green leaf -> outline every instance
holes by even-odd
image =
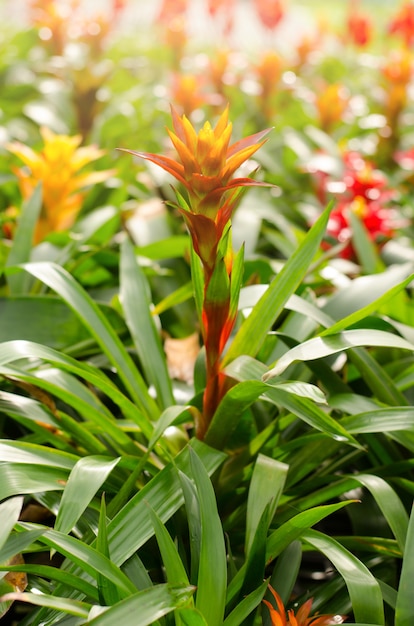
[[[385,624],[382,594],[378,582],[363,563],[331,537],[314,530],[308,530],[303,533],[302,539],[321,552],[328,558],[343,577],[348,589],[355,619],[370,624]]]
[[[78,444],[84,445],[86,449],[92,453],[102,453],[106,452],[108,445],[117,449],[119,453],[134,452],[134,445],[129,437],[120,429],[113,416],[93,392],[76,378],[67,373],[57,369],[46,369],[38,370],[35,375],[29,375],[15,368],[0,367],[0,373],[25,382],[32,386],[35,391],[39,388],[44,390],[71,406],[86,422],[94,424],[95,429],[108,443],[106,447],[84,427],[79,426],[79,423],[62,413],[53,414],[38,402],[25,397],[13,394],[1,393],[0,404],[5,412],[15,417],[19,416],[31,420],[31,429],[42,432],[41,424],[49,425],[55,429],[67,429],[74,431]],[[48,439],[58,447],[64,443],[54,436],[52,429]]]
[[[239,626],[244,623],[248,616],[255,610],[262,600],[268,586],[268,582],[266,579],[260,586],[245,597],[237,605],[226,618],[223,623],[223,626]]]
[[[352,242],[356,252],[358,259],[362,266],[364,273],[372,274],[376,272],[381,272],[384,268],[384,264],[379,256],[378,249],[374,242],[372,241],[366,228],[354,211],[350,210],[348,214],[352,231]]]
[[[401,430],[405,430],[409,431],[414,429],[414,407],[390,407],[386,409],[381,408],[345,417],[341,419],[341,423],[349,433],[365,433],[388,432],[393,432]]]
[[[6,267],[14,266],[28,261],[33,247],[33,237],[42,206],[42,185],[38,184],[33,193],[23,204],[20,215],[19,221],[14,235],[12,247],[8,256]],[[28,291],[27,277],[19,273],[9,273],[7,279],[9,290],[11,295],[20,295]]]
[[[396,335],[387,332],[367,329],[361,330],[353,330],[345,331],[336,335],[331,335],[313,338],[293,348],[284,354],[277,362],[263,377],[266,382],[271,378],[279,375],[290,365],[296,361],[303,361],[312,360],[329,356],[350,348],[354,348],[360,346],[370,346],[393,347],[410,350],[414,350],[414,345]]]
[[[188,527],[190,551],[190,582],[196,583],[198,578],[201,549],[201,540],[202,534],[200,509],[197,491],[195,484],[188,476],[181,471],[178,471],[182,491],[184,498]]]
[[[178,552],[175,544],[168,531],[163,524],[156,513],[151,508],[150,511],[151,519],[154,527],[154,531],[161,554],[163,566],[165,569],[167,580],[171,585],[180,585],[189,586],[189,582],[187,574]],[[192,598],[191,600],[191,605],[193,605]]]
[[[96,587],[83,579],[79,576],[76,576],[63,569],[53,566],[34,564],[30,564],[22,563],[22,564],[11,566],[0,566],[0,571],[11,571],[28,573],[45,579],[62,583],[68,588],[78,591],[87,598],[93,601],[99,601],[98,594]],[[19,535],[24,535],[28,533],[19,533]],[[35,536],[41,536],[38,532]]]
[[[244,266],[244,247],[243,245],[234,257],[233,262],[231,273],[230,296],[229,317],[231,318],[236,315],[238,309],[239,297],[243,278]]]
[[[399,288],[413,272],[413,264],[412,262],[394,266],[379,274],[357,277],[336,291],[326,302],[323,307],[323,311],[334,320],[340,320],[341,325],[346,319],[350,320],[354,319],[354,324],[358,319],[362,319],[361,315],[366,316],[378,310],[378,308],[393,297],[399,292]],[[351,317],[357,313],[357,318]],[[348,320],[347,325],[350,325]]]
[[[120,565],[139,549],[155,533],[149,512],[148,503],[164,524],[185,502],[177,469],[188,475],[190,471],[189,445],[175,457],[174,462],[166,466],[155,476],[134,496],[127,503],[108,525],[108,536],[112,561]],[[212,449],[195,439],[191,444],[209,474],[216,470],[224,460],[225,456],[222,452]]]
[[[284,381],[273,381],[264,385],[261,395],[276,405],[281,405],[313,427],[321,431],[339,441],[346,441],[352,445],[359,447],[358,442],[349,434],[341,424],[332,418],[306,397],[300,397],[297,393],[306,394],[310,388],[303,383]],[[237,359],[225,368],[225,373],[237,380],[245,381],[246,389],[249,393],[249,384],[259,397],[260,384],[256,379],[249,383],[245,379],[265,378],[266,374],[266,366],[251,357],[245,356]],[[213,416],[213,423],[215,427],[216,416]],[[316,396],[313,390],[312,395],[314,400]],[[221,411],[221,403],[217,411]]]
[[[45,467],[40,465],[20,464],[16,463],[10,464],[2,463],[0,466],[0,500],[13,496],[17,496],[23,494],[33,494],[45,491],[54,491],[63,490],[67,478],[68,472],[59,468]]]
[[[305,531],[328,516],[355,501],[346,501],[338,504],[318,506],[299,513],[283,524],[268,536],[266,544],[266,561],[268,564],[278,556],[294,541],[300,538]],[[228,606],[240,592],[245,575],[246,565],[244,564],[228,586],[227,601]]]
[[[295,291],[308,271],[309,266],[318,250],[321,241],[325,231],[329,216],[332,207],[330,205],[322,214],[309,231],[297,250],[288,260],[253,309],[238,331],[223,361],[224,366],[242,354],[252,356],[258,352],[274,322],[282,311],[285,304],[289,298]]]
[[[302,558],[302,546],[300,541],[296,540],[287,546],[279,556],[277,560],[269,582],[270,586],[276,589],[284,604],[288,603],[297,580],[300,569]],[[271,594],[269,590],[268,594],[270,599]]]
[[[216,410],[205,437],[205,442],[209,445],[219,448],[223,448],[231,437],[233,432],[240,420],[243,413],[251,404],[257,400],[266,388],[262,382],[253,380],[251,381],[243,381],[233,386],[224,396]],[[229,368],[225,368],[227,373]]]
[[[388,523],[397,541],[399,546],[403,552],[405,544],[408,526],[408,516],[403,504],[394,489],[383,479],[372,474],[358,474],[350,476],[369,490],[374,497],[377,503]]]
[[[193,285],[191,281],[175,290],[170,294],[165,297],[153,307],[152,312],[153,315],[159,315],[171,309],[184,302],[193,298],[194,294]]]
[[[132,359],[117,335],[94,301],[81,286],[65,269],[53,263],[28,263],[22,266],[25,270],[43,282],[60,295],[81,319],[91,335],[107,357],[109,362],[113,364],[135,403],[149,417],[158,417],[158,410],[154,401],[149,395],[147,386],[138,371]]]
[[[122,595],[119,594],[117,586],[100,572],[98,572],[97,580],[97,584],[99,596],[99,600],[102,604],[110,606],[117,603],[122,599]],[[96,546],[97,551],[110,560],[110,554],[107,536],[107,527],[106,506],[104,494],[102,494],[101,501],[101,505],[99,518],[99,522]]]
[[[267,506],[270,506],[268,513],[270,522],[274,515],[281,495],[284,487],[289,466],[262,454],[259,454],[254,467],[250,483],[247,501],[245,552],[248,555],[253,543],[260,519]]]
[[[400,392],[392,379],[374,357],[371,353],[363,348],[356,348],[349,351],[349,356],[352,363],[357,369],[365,383],[371,390],[377,401],[394,406],[403,406],[408,404],[404,394]]]
[[[79,319],[67,305],[60,299],[52,295],[22,295],[14,297],[0,298],[0,341],[21,340],[26,340],[48,345],[53,348],[59,350],[67,349],[90,338],[90,335]],[[119,333],[126,330],[123,320],[115,310],[101,303],[99,306],[103,313],[109,320],[115,331]]]
[[[390,301],[414,279],[414,273],[410,275],[390,288],[377,298],[356,311],[344,317],[337,322],[331,325],[319,335],[322,336],[335,334],[356,323],[372,314],[386,303]],[[382,286],[385,289],[388,284],[390,284],[392,279],[397,280],[401,277],[402,271],[407,272],[407,266],[397,267],[398,271],[396,273],[395,268],[381,274]],[[371,281],[366,281],[365,288],[371,291]],[[413,266],[409,264],[409,270]],[[369,277],[362,277],[366,279]],[[372,279],[371,275],[369,278]]]
[[[113,626],[117,623],[127,625],[131,620],[131,616],[139,616],[139,626],[146,626],[155,622],[164,615],[181,607],[187,603],[194,592],[194,587],[183,587],[173,586],[166,584],[160,584],[134,594],[110,608],[102,607],[96,607],[95,611],[91,612],[87,623],[93,626]],[[94,613],[100,610],[104,611],[95,618]]]
[[[178,609],[175,613],[177,626],[208,626],[208,625],[204,618],[198,610],[194,608],[184,608],[182,609]]]
[[[0,550],[3,548],[15,524],[18,520],[23,504],[23,497],[16,497],[5,501],[0,504]]]
[[[12,533],[1,550],[0,551],[0,563],[6,563],[14,556],[24,551],[27,547],[36,542],[38,538],[44,534],[45,530],[44,528],[35,528],[37,529],[23,532]]]
[[[149,383],[153,385],[156,391],[158,400],[163,408],[174,404],[171,383],[168,373],[165,357],[158,332],[151,314],[151,304],[148,298],[149,286],[144,273],[137,263],[133,248],[129,240],[125,238],[122,243],[121,248],[120,273],[120,300],[136,351],[142,364],[144,373]]]
[[[413,620],[414,610],[414,596],[412,590],[412,583],[414,579],[414,506],[411,511],[403,560],[398,589],[395,617],[395,626],[411,626]]]
[[[196,485],[200,510],[201,528],[201,544],[199,570],[197,583],[196,606],[210,626],[221,626],[223,621],[227,583],[227,563],[223,529],[217,508],[214,490],[205,467],[195,452],[190,449],[190,459],[192,474]]]
[[[97,551],[95,548],[76,538],[53,530],[46,530],[38,540],[66,557],[95,579],[100,575],[106,578],[116,586],[122,597],[126,597],[137,590],[125,574],[114,564],[112,560]],[[36,529],[36,525],[22,522],[19,527],[30,530]]]
[[[148,439],[152,433],[152,426],[146,417],[127,396],[122,393],[105,375],[102,371],[85,363],[81,362],[41,344],[25,341],[11,341],[0,344],[0,366],[31,357],[44,360],[60,368],[68,371],[84,379],[110,398],[125,416],[138,425]],[[121,437],[124,439],[124,445],[128,446],[129,439],[120,431],[115,420],[104,420],[104,415],[101,419],[101,424],[110,436],[117,440]]]
[[[194,250],[192,245],[190,249],[191,257],[191,274],[195,300],[196,308],[199,321],[202,319],[203,304],[204,298],[204,277],[203,270],[200,259]]]
[[[111,459],[99,456],[88,456],[78,460],[70,474],[63,492],[54,527],[56,531],[64,533],[69,533],[76,524],[80,517],[108,476],[113,469],[118,463],[120,459]]]
[[[38,606],[48,607],[65,613],[87,619],[90,611],[91,605],[84,602],[79,601],[66,598],[58,597],[46,594],[12,592],[7,594],[0,599],[2,601],[16,601],[28,603]]]

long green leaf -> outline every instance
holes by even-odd
[[[5,501],[0,504],[0,550],[2,549],[8,538],[15,524],[18,520],[23,503],[23,497],[16,497]]]
[[[395,626],[411,626],[413,621],[414,611],[414,597],[412,589],[414,577],[414,506],[411,513],[408,529],[405,549],[398,590],[395,618]]]
[[[120,299],[127,323],[138,355],[142,364],[144,372],[148,380],[155,388],[161,407],[166,408],[174,403],[170,378],[168,374],[165,357],[158,332],[151,314],[151,303],[148,298],[149,286],[145,276],[136,259],[133,248],[129,240],[125,238],[121,246],[120,275]]]
[[[22,266],[25,270],[40,280],[60,295],[65,302],[69,305],[80,318],[94,339],[108,359],[116,368],[121,379],[130,393],[131,397],[141,410],[150,417],[155,418],[158,414],[158,410],[154,401],[149,395],[147,386],[143,380],[132,359],[117,335],[97,305],[77,281],[63,268],[55,264],[44,262],[28,263]]]
[[[392,347],[405,349],[410,351],[414,350],[414,345],[394,334],[383,331],[367,329],[359,330],[353,330],[345,331],[336,335],[329,335],[321,337],[315,337],[293,348],[283,355],[274,366],[265,374],[264,379],[266,381],[281,374],[289,365],[296,361],[304,361],[317,359],[332,355],[344,350],[361,346],[369,346]]]
[[[266,579],[257,589],[253,591],[240,601],[230,614],[226,618],[223,623],[223,626],[240,626],[257,607],[263,598],[268,586],[268,582]]]
[[[11,267],[28,261],[33,247],[33,237],[36,225],[42,206],[42,185],[38,184],[33,193],[23,204],[21,210],[20,217],[13,240],[12,247],[7,258],[6,267]],[[11,295],[20,295],[27,292],[27,277],[20,273],[11,272],[7,274],[7,279],[9,290]]]
[[[54,527],[56,531],[64,533],[70,532],[96,493],[120,459],[110,459],[105,457],[95,456],[90,456],[79,459],[69,475],[68,480],[63,492]]]
[[[279,527],[268,536],[266,546],[266,562],[269,563],[282,553],[292,542],[300,538],[302,533],[328,516],[355,501],[349,501],[336,504],[319,506],[299,513]],[[227,604],[231,604],[232,600],[239,594],[243,581],[246,568],[244,564],[228,586],[227,600]]]
[[[275,512],[284,487],[289,466],[262,454],[259,454],[256,461],[250,483],[247,501],[245,552],[248,555],[254,539],[260,519],[266,507],[270,504],[269,515],[269,523],[273,517]]]
[[[181,470],[185,475],[191,475],[190,468],[189,446],[188,446],[175,457],[174,462],[165,467],[144,487],[133,497],[129,501],[111,521],[108,526],[108,536],[112,561],[120,565],[140,548],[155,533],[149,512],[148,503],[156,513],[164,524],[171,517],[184,502],[184,498],[177,470]],[[210,448],[196,440],[191,443],[209,474],[216,470],[227,456],[221,452]]]
[[[366,384],[371,390],[377,401],[394,406],[404,405],[409,404],[403,393],[401,393],[392,379],[381,365],[377,361],[369,351],[363,348],[356,348],[349,351],[349,356],[351,361],[355,366]]]
[[[86,421],[94,424],[95,430],[104,438],[120,453],[134,453],[135,445],[128,436],[121,429],[113,416],[105,406],[89,388],[81,383],[78,379],[68,373],[58,369],[41,370],[34,375],[29,374],[16,368],[9,368],[0,366],[0,372],[4,375],[9,376],[33,386],[34,391],[40,388],[66,403],[71,407]],[[23,396],[12,395],[5,392],[1,394],[0,401],[4,410],[10,414],[17,411],[19,415],[35,421],[34,428],[37,423],[43,423],[61,429],[68,424],[69,420],[63,423],[64,418],[62,413],[57,416],[47,412],[44,406]],[[90,452],[101,453],[106,452],[108,446],[104,445],[84,428],[85,434],[72,422],[71,426],[75,429],[77,436],[82,437],[83,445],[87,441],[92,445],[92,449],[86,447]],[[77,443],[81,443],[80,439]]]
[[[54,566],[43,565],[39,564],[25,564],[0,566],[0,571],[5,571],[22,572],[30,574],[49,580],[59,582],[72,589],[81,592],[90,601],[99,601],[98,594],[96,587],[80,577],[81,576],[75,576],[64,570]]]
[[[62,612],[68,614],[81,617],[87,619],[91,606],[90,604],[70,599],[58,597],[46,594],[12,592],[0,598],[0,601],[16,601],[28,603],[39,606],[48,607]]]
[[[249,385],[256,394],[256,399],[261,395],[277,405],[281,405],[313,427],[340,441],[346,441],[351,444],[358,447],[358,443],[337,420],[333,419],[306,396],[311,395],[312,399],[321,399],[321,394],[312,387],[300,382],[275,381],[271,383],[263,383],[265,386],[261,390],[259,381],[266,376],[266,366],[258,361],[247,356],[243,356],[232,362],[225,370],[226,374],[240,381],[245,381],[246,388],[242,399],[246,404],[246,394],[249,390]],[[216,415],[212,421],[215,428]],[[217,414],[221,411],[221,404],[218,409]],[[224,402],[228,403],[225,395]],[[232,424],[230,417],[230,429]],[[259,394],[260,389],[263,393]]]
[[[168,583],[175,585],[181,585],[188,586],[189,582],[187,574],[178,552],[175,544],[168,531],[163,524],[156,513],[150,508],[150,513],[156,537],[166,574]]]
[[[405,544],[408,527],[408,516],[403,504],[395,491],[385,480],[378,476],[371,474],[358,474],[351,477],[368,489],[373,496],[387,521],[402,551],[404,551]]]
[[[366,276],[360,276],[355,278],[343,287],[335,291],[322,307],[323,311],[335,321],[339,320],[344,321],[348,318],[347,325],[353,320],[354,324],[357,320],[352,315],[363,313],[364,317],[378,310],[381,305],[395,295],[399,290],[399,286],[402,286],[413,271],[413,262],[392,266],[382,273]]]
[[[407,278],[399,282],[377,298],[363,307],[352,313],[344,317],[337,322],[330,326],[319,335],[324,336],[330,334],[335,334],[356,323],[372,314],[387,302],[391,301],[393,297],[402,291],[413,279],[414,275],[410,274]],[[389,271],[381,275],[383,289],[388,284],[389,278],[394,277],[395,273],[390,270]],[[400,272],[396,275],[396,279],[400,278],[403,268],[399,267]],[[369,291],[369,282],[366,286]],[[413,267],[409,264],[410,269]]]
[[[385,624],[383,601],[379,584],[364,564],[334,539],[315,530],[308,530],[303,533],[302,538],[314,548],[323,553],[333,564],[343,577],[347,586],[352,604],[355,619],[370,624]]]
[[[390,407],[386,409],[381,408],[374,410],[364,412],[342,418],[341,423],[349,433],[364,433],[387,432],[392,432],[401,430],[405,430],[409,431],[414,429],[414,407],[404,407]]]
[[[166,584],[160,584],[134,594],[110,608],[102,608],[102,613],[96,617],[91,617],[95,611],[91,612],[87,623],[93,626],[113,626],[118,623],[125,625],[131,622],[132,615],[134,620],[139,619],[139,626],[146,626],[155,622],[164,615],[186,604],[191,596],[194,592],[194,587],[179,587]]]
[[[99,600],[101,604],[111,606],[122,600],[122,595],[119,593],[118,588],[114,582],[108,579],[105,575],[98,571],[97,580],[97,584],[99,595]],[[101,499],[101,504],[99,518],[98,535],[97,533],[96,550],[110,560],[110,553],[107,536],[107,523],[106,508],[105,495],[103,492]]]
[[[64,369],[82,378],[101,391],[110,398],[125,416],[130,419],[140,427],[146,437],[150,437],[153,429],[145,414],[139,410],[137,406],[114,385],[104,373],[100,370],[41,344],[27,341],[16,341],[0,343],[0,366],[5,365],[30,358],[41,359],[46,361],[59,368]],[[115,439],[120,436],[119,429],[115,421],[111,424],[110,420],[105,422],[105,428]]]
[[[44,534],[45,530],[44,528],[36,528],[38,529],[23,532],[13,533],[11,534],[3,547],[0,551],[0,563],[7,563],[9,559],[22,552],[29,546],[34,543],[40,536]]]
[[[293,255],[292,255],[272,282],[267,290],[262,296],[238,331],[224,359],[225,366],[241,354],[255,356],[265,339],[274,322],[281,312],[285,304],[304,278],[314,257],[317,252],[328,222],[331,206],[329,206],[322,214],[309,231],[305,238]]]
[[[200,509],[201,525],[201,547],[196,599],[196,606],[210,626],[221,626],[223,621],[227,583],[227,563],[223,529],[217,508],[214,490],[205,467],[197,455],[190,448],[190,460],[192,473],[197,489]]]
[[[52,491],[63,490],[65,484],[68,476],[68,472],[59,468],[47,467],[38,465],[22,464],[15,463],[11,464],[2,463],[0,466],[0,500],[13,496],[18,496],[22,494],[33,494],[45,491]]]
[[[115,565],[112,560],[97,551],[95,548],[76,538],[53,530],[46,530],[42,535],[39,541],[65,556],[70,560],[95,579],[100,575],[104,576],[115,585],[116,585],[122,597],[126,597],[137,590],[120,568]],[[21,522],[20,527],[27,530],[36,529],[35,525],[23,522]]]

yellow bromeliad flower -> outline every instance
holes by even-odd
[[[283,602],[278,593],[269,585],[269,588],[276,601],[277,609],[267,600],[262,600],[269,609],[272,626],[331,626],[343,623],[347,616],[335,615],[317,615],[313,617],[308,617],[312,607],[312,599],[307,600],[298,610],[295,614],[292,609],[288,610],[287,617]]]
[[[82,172],[84,166],[103,156],[104,152],[95,146],[79,147],[82,140],[81,135],[71,136],[57,134],[45,127],[40,130],[45,147],[38,153],[28,146],[19,142],[11,142],[5,147],[14,154],[25,164],[24,168],[12,168],[18,179],[21,195],[26,199],[32,195],[37,185],[41,182],[43,191],[43,203],[34,238],[36,243],[42,240],[48,233],[63,231],[71,227],[82,207],[86,187],[108,179],[115,172],[111,170],[91,172]]]

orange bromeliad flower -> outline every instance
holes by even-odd
[[[84,189],[88,186],[108,179],[115,172],[108,170],[89,173],[82,171],[85,165],[103,156],[104,152],[94,146],[79,147],[81,142],[81,136],[70,136],[56,134],[44,126],[40,131],[44,142],[43,150],[38,153],[31,148],[19,142],[12,142],[7,145],[7,149],[18,157],[25,164],[26,168],[14,168],[14,172],[17,176],[21,193],[25,199],[31,196],[38,184],[42,182],[43,194],[43,203],[41,213],[35,233],[35,242],[41,241],[48,233],[62,231],[72,226],[81,208],[85,194]]]
[[[269,608],[272,626],[326,626],[342,624],[347,616],[335,615],[324,615],[309,617],[312,606],[313,599],[308,600],[297,610],[296,616],[292,609],[288,610],[286,618],[286,611],[282,600],[277,592],[270,586],[268,586],[276,601],[277,609],[267,600],[263,600],[264,604]]]
[[[264,130],[230,145],[232,125],[228,120],[228,107],[224,110],[214,129],[207,121],[197,134],[191,123],[184,114],[181,118],[172,106],[172,116],[174,131],[167,129],[170,139],[178,154],[179,161],[163,155],[125,150],[136,156],[151,161],[169,173],[187,189],[188,205],[179,207],[189,227],[197,253],[205,262],[209,259],[200,251],[205,238],[201,235],[203,228],[215,231],[216,244],[220,238],[225,226],[229,221],[240,197],[240,187],[264,185],[250,177],[233,177],[239,167],[253,155],[264,143],[263,139],[272,129]]]
[[[155,163],[174,177],[186,190],[186,199],[176,190],[178,203],[176,207],[183,216],[192,240],[194,251],[198,255],[203,271],[204,288],[200,314],[200,323],[206,354],[206,383],[203,412],[197,424],[197,437],[203,438],[217,406],[226,390],[225,377],[220,368],[221,355],[236,321],[238,295],[240,287],[240,272],[233,273],[234,256],[231,246],[230,228],[231,219],[244,187],[266,185],[248,177],[238,177],[235,172],[264,144],[264,138],[270,129],[252,135],[235,143],[230,143],[232,127],[228,120],[228,108],[225,109],[214,128],[207,121],[198,133],[184,114],[181,118],[172,106],[173,130],[168,130],[171,141],[178,155],[178,159],[156,154],[126,150],[132,154]]]

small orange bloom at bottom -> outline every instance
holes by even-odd
[[[277,592],[270,586],[268,586],[276,601],[277,609],[267,600],[262,601],[269,609],[272,626],[331,626],[343,623],[347,616],[335,615],[324,615],[309,617],[312,606],[313,599],[309,599],[301,606],[300,606],[295,616],[293,609],[288,610],[286,618],[286,611],[282,600]]]

